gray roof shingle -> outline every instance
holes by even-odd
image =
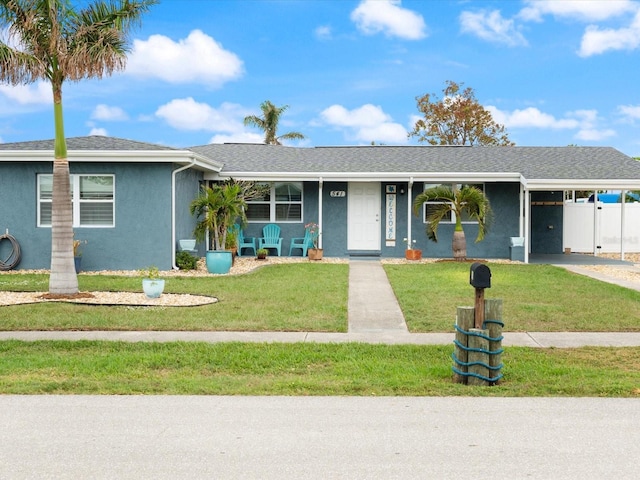
[[[236,174],[256,172],[287,173],[321,173],[325,172],[344,173],[442,173],[518,173],[529,179],[640,179],[640,163],[611,147],[481,147],[459,146],[368,146],[299,148],[258,144],[210,144],[189,149],[224,163],[223,174],[232,172]]]
[[[84,151],[82,150],[101,151],[142,151],[165,150],[177,150],[173,148],[155,144],[148,143],[113,137],[101,136],[74,137],[66,138],[68,150]],[[0,150],[20,150],[24,151],[29,150],[54,150],[54,139],[43,140],[9,143],[0,143]]]

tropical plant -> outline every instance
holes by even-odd
[[[277,107],[268,100],[263,102],[260,106],[263,113],[262,117],[252,115],[244,117],[244,126],[254,126],[264,131],[265,135],[264,144],[281,145],[280,140],[301,140],[306,138],[302,133],[296,132],[291,132],[278,136],[277,131],[278,126],[281,115],[288,109],[288,105]]]
[[[203,187],[199,196],[193,200],[190,206],[190,212],[199,219],[194,230],[194,235],[198,241],[203,241],[209,233],[212,250],[225,250],[227,240],[228,229],[239,217],[243,223],[247,221],[245,213],[246,205],[240,184],[234,183],[226,183],[224,184],[215,184],[210,187]]]
[[[312,222],[305,225],[305,229],[308,229],[312,241],[313,247],[313,248],[317,249],[318,248],[318,244],[320,232],[319,224]]]
[[[96,1],[79,10],[68,0],[0,0],[0,31],[7,31],[7,41],[0,40],[0,80],[16,85],[32,83],[38,80],[48,81],[52,86],[55,136],[53,169],[51,269],[49,283],[49,292],[53,294],[74,294],[78,292],[78,283],[73,254],[73,224],[67,149],[63,125],[62,86],[65,80],[78,81],[87,78],[99,78],[125,68],[128,45],[128,33],[131,27],[158,0],[144,0]]]
[[[414,128],[408,135],[418,137],[418,142],[427,142],[432,145],[482,145],[511,146],[515,144],[509,140],[504,126],[494,121],[491,113],[480,104],[475,97],[474,91],[469,87],[461,91],[463,83],[458,84],[452,81],[447,81],[446,86],[443,90],[444,97],[439,100],[435,94],[427,94],[416,98],[418,110],[425,116],[414,124]]]
[[[160,278],[159,269],[154,265],[153,265],[139,271],[140,276],[147,279],[152,280],[156,280]]]
[[[424,202],[430,202],[430,211],[427,216],[426,233],[429,240],[437,242],[437,232],[439,224],[452,213],[455,218],[455,226],[452,242],[453,259],[463,262],[466,258],[466,240],[462,224],[462,217],[466,214],[468,218],[477,221],[478,231],[476,242],[483,240],[492,217],[492,212],[488,198],[481,190],[473,186],[465,185],[460,188],[455,188],[445,185],[439,185],[421,192],[415,199],[413,205],[414,215],[419,215]]]

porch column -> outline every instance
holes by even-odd
[[[414,180],[412,176],[408,181],[407,196],[407,241],[408,239],[407,248],[412,244],[412,188]]]
[[[526,220],[524,223],[524,263],[527,264],[529,263],[530,239],[530,211],[531,207],[530,205],[531,201],[531,197],[530,193],[528,189],[524,189],[524,198],[525,196],[524,209],[525,213],[524,215]]]
[[[521,182],[520,186],[519,201],[519,237],[524,237],[524,214],[525,204],[524,206],[525,198],[524,187]]]
[[[321,176],[319,179],[318,203],[318,221],[319,231],[318,244],[318,248],[322,249],[323,247],[322,238],[323,240],[323,179]]]
[[[598,243],[599,234],[598,215],[598,195],[597,190],[594,190],[594,200],[593,205],[594,203],[593,216],[593,255],[598,257],[598,247],[597,249]]]
[[[625,242],[624,238],[625,230],[626,208],[625,209],[626,203],[626,190],[622,190],[621,193],[621,233],[620,231],[621,237],[620,243],[621,255],[621,260],[625,260]]]

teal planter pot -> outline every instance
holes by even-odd
[[[232,264],[232,251],[224,251],[206,251],[206,264],[208,272],[214,274],[226,274],[230,271]]]
[[[143,279],[142,284],[143,290],[147,298],[159,298],[163,292],[165,284],[165,279]]]

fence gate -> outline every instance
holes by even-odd
[[[572,252],[585,253],[593,253],[597,251],[601,253],[619,253],[621,249],[621,238],[624,237],[624,250],[627,254],[640,252],[640,203],[631,203],[625,204],[625,230],[623,235],[622,228],[622,204],[598,202],[594,212],[594,203],[580,203],[568,202],[564,204],[563,217],[563,249],[570,248]]]

